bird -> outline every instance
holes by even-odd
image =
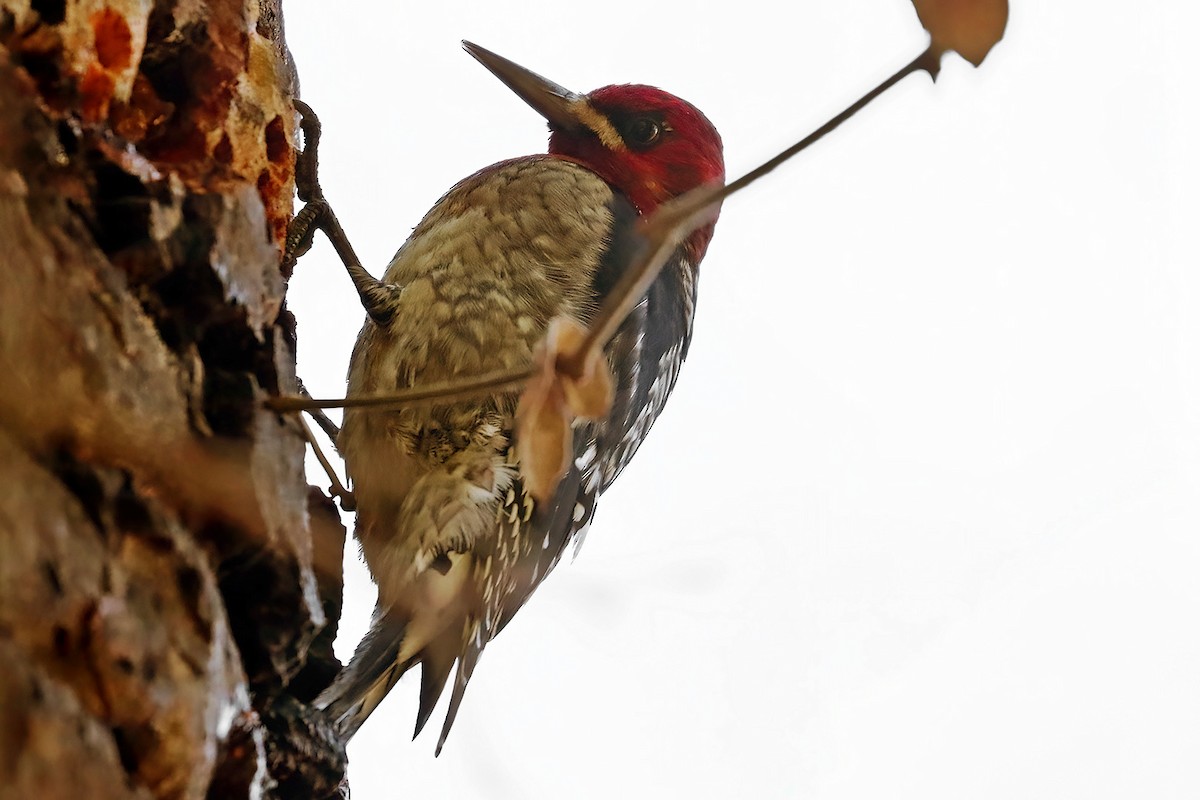
[[[338,440],[357,505],[355,534],[379,594],[369,630],[342,671],[314,703],[347,742],[407,670],[421,665],[421,682],[414,738],[421,732],[454,673],[451,697],[436,751],[440,755],[482,651],[509,622],[571,546],[579,547],[595,513],[597,501],[629,463],[667,402],[691,343],[699,267],[715,230],[716,216],[684,239],[605,349],[616,387],[608,416],[574,425],[570,467],[548,500],[536,501],[523,484],[514,436],[518,391],[388,412],[347,408]],[[463,48],[547,120],[549,151],[502,161],[464,178],[435,203],[396,254],[380,280],[356,276],[369,313],[353,349],[348,375],[348,396],[377,394],[471,377],[529,364],[553,317],[567,316],[585,325],[617,283],[640,245],[637,223],[662,204],[694,188],[724,180],[723,144],[716,128],[693,104],[647,84],[613,84],[580,95],[478,45],[463,41]]]

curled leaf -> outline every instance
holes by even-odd
[[[1004,35],[1008,17],[1008,0],[912,0],[919,18],[923,26],[931,35],[933,49],[938,56],[947,51],[954,51],[977,67]]]
[[[555,368],[562,384],[567,404],[576,417],[588,419],[598,419],[607,414],[613,402],[613,382],[608,363],[599,347],[594,347],[581,354],[580,349],[585,347],[588,331],[574,319],[561,317],[552,320],[546,340],[555,342]],[[563,371],[564,354],[581,360],[580,376],[575,377]]]
[[[551,496],[561,477],[570,466],[571,417],[566,404],[561,383],[556,380],[552,372],[539,371],[526,387],[521,397],[517,415],[517,451],[521,474],[527,490],[538,502],[543,502]]]
[[[571,464],[571,426],[575,418],[598,419],[608,413],[613,400],[613,382],[608,363],[599,347],[581,353],[580,348],[586,346],[587,330],[574,319],[558,316],[551,321],[545,338],[534,353],[535,370],[521,396],[517,412],[517,451],[521,472],[527,489],[538,502],[547,500]],[[562,368],[567,362],[582,364],[577,376]]]

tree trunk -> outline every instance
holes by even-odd
[[[330,501],[305,484],[300,423],[262,410],[267,394],[294,391],[295,339],[280,267],[281,245],[292,208],[296,79],[283,39],[279,0],[0,0],[0,798],[336,797],[344,772],[344,754],[305,705],[338,669],[331,646],[340,606],[343,530]]]

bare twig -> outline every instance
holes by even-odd
[[[324,454],[310,427],[301,415],[299,420],[304,436],[330,481],[330,493],[339,499],[342,509],[349,512],[356,510],[356,501],[352,492],[345,487],[331,464]]]
[[[303,397],[273,397],[263,401],[267,407],[278,412],[308,411],[314,409],[343,408],[373,408],[379,410],[386,410],[431,403],[446,404],[474,398],[498,392],[519,389],[533,374],[532,365],[494,372],[466,380],[443,382],[385,394],[334,399],[314,399]]]

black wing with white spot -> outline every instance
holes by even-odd
[[[508,623],[558,562],[574,530],[573,516],[580,477],[578,470],[571,469],[558,486],[554,499],[549,504],[536,504],[518,477],[497,512],[497,536],[476,546],[475,585],[480,587],[479,614],[468,618],[449,708],[437,748],[440,752],[455,718],[467,685],[484,648]]]
[[[577,548],[581,543],[595,511],[596,498],[609,487],[633,457],[663,409],[676,382],[689,345],[695,304],[695,272],[680,252],[665,267],[647,295],[628,317],[610,344],[608,351],[616,388],[613,408],[608,418],[577,433],[575,466],[581,472],[581,489],[578,499]]]

